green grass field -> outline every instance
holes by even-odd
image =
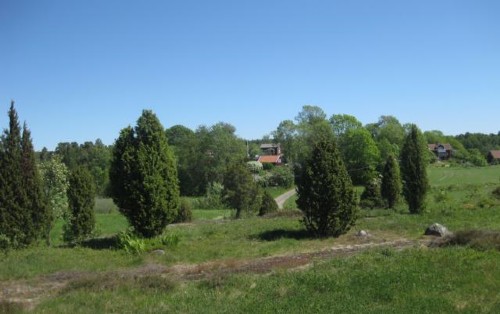
[[[359,229],[367,230],[377,242],[399,238],[422,239],[424,228],[435,222],[443,224],[451,230],[483,229],[500,231],[500,201],[491,194],[500,184],[500,166],[480,168],[429,168],[431,187],[427,199],[427,210],[421,215],[408,215],[405,204],[400,204],[395,211],[383,209],[363,210],[355,228],[339,238],[319,239],[310,238],[304,232],[292,198],[287,204],[288,212],[272,217],[231,220],[232,210],[193,210],[193,223],[168,226],[166,233],[179,239],[179,244],[163,246],[164,256],[147,253],[133,255],[106,245],[115,234],[128,228],[127,221],[116,209],[110,200],[97,200],[96,205],[97,231],[99,238],[95,242],[96,246],[71,248],[62,246],[60,238],[62,225],[58,223],[51,234],[53,247],[42,246],[9,252],[0,256],[0,284],[22,279],[37,282],[54,273],[89,273],[97,276],[77,280],[59,292],[45,297],[33,312],[44,313],[101,313],[172,312],[195,313],[203,312],[322,313],[340,312],[344,313],[377,312],[381,313],[434,312],[500,313],[500,252],[494,249],[480,250],[464,247],[431,248],[417,247],[401,251],[390,249],[374,249],[348,257],[319,260],[307,269],[299,271],[277,271],[265,276],[250,273],[236,274],[215,273],[207,278],[196,281],[186,281],[168,277],[110,278],[107,272],[118,272],[146,265],[185,265],[221,261],[228,263],[274,256],[318,251],[338,245],[356,244],[362,241],[354,235]],[[15,312],[19,307],[0,301],[0,311]]]

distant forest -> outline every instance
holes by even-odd
[[[325,112],[318,106],[304,106],[294,120],[284,120],[267,136],[261,139],[243,139],[236,136],[236,128],[230,124],[221,122],[211,126],[200,126],[195,131],[181,125],[174,125],[166,130],[169,144],[174,150],[176,157],[181,191],[182,195],[203,195],[211,182],[221,182],[226,165],[235,160],[254,160],[255,156],[260,154],[260,143],[280,143],[284,159],[290,166],[299,163],[309,151],[309,139],[322,128],[331,128],[337,137],[339,146],[350,174],[355,184],[364,184],[373,174],[380,171],[381,164],[390,154],[399,156],[403,141],[409,125],[401,124],[396,117],[385,115],[380,117],[378,121],[364,125],[352,115],[335,114],[328,118]],[[78,166],[83,166],[89,170],[93,177],[98,195],[104,196],[108,194],[109,174],[112,146],[105,145],[98,139],[94,142],[86,142],[81,144],[74,142],[60,142],[54,151],[49,151],[45,148],[37,152],[38,162],[45,162],[57,155],[70,171]],[[500,131],[496,134],[467,133],[449,137],[438,130],[423,132],[428,144],[450,144],[453,148],[453,157],[448,161],[453,164],[469,166],[486,166],[488,151],[500,149]],[[430,161],[435,161],[430,153]]]

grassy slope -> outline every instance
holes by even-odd
[[[44,304],[45,312],[98,311],[134,312],[148,304],[155,304],[154,311],[162,308],[187,312],[199,312],[209,308],[215,311],[247,311],[262,307],[263,311],[270,312],[278,308],[287,309],[286,312],[323,311],[327,308],[345,312],[373,310],[380,311],[408,312],[412,307],[422,311],[429,310],[433,304],[445,312],[464,309],[470,312],[487,311],[498,308],[500,301],[490,291],[500,290],[499,252],[479,252],[469,249],[449,248],[444,250],[397,252],[380,252],[364,253],[357,257],[331,261],[299,273],[281,273],[266,277],[237,275],[201,283],[173,284],[171,288],[158,290],[155,283],[143,293],[144,287],[131,282],[110,290],[74,289]],[[167,248],[164,256],[130,256],[121,251],[38,247],[14,252],[0,258],[0,280],[27,278],[59,271],[106,270],[134,266],[148,262],[170,265],[180,263],[193,263],[216,259],[238,259],[321,249],[333,245],[353,241],[355,230],[337,239],[316,240],[303,237],[302,228],[297,217],[285,217],[269,219],[253,218],[237,221],[223,220],[216,224],[205,220],[225,216],[229,211],[195,211],[193,224],[174,226],[166,231],[179,235],[180,241],[177,247]],[[366,229],[379,238],[406,237],[420,237],[425,227],[434,222],[444,223],[452,230],[475,228],[500,229],[500,203],[491,197],[491,190],[500,184],[500,166],[483,168],[430,168],[431,188],[428,198],[428,211],[421,216],[407,215],[403,204],[396,212],[384,210],[364,211],[356,229]],[[126,220],[103,201],[97,216],[100,231],[104,236],[126,229]],[[57,240],[60,229],[59,224],[52,235]],[[426,280],[431,281],[431,290],[425,285]]]

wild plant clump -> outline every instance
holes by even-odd
[[[180,207],[178,212],[177,217],[175,222],[178,223],[188,222],[192,221],[192,206],[190,201],[186,199],[181,199]]]
[[[262,202],[261,206],[259,210],[259,216],[263,216],[270,213],[277,212],[279,208],[276,202],[273,197],[268,193],[270,192],[265,191],[262,198]]]
[[[496,188],[492,191],[493,198],[494,196],[495,198],[500,200],[500,186]]]

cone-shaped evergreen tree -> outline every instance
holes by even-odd
[[[259,210],[261,203],[261,196],[257,184],[255,183],[251,173],[247,166],[242,162],[235,162],[229,166],[224,176],[224,187],[223,194],[226,201],[230,207],[236,209],[236,218],[240,218],[243,213],[250,215],[257,212]]]
[[[381,188],[381,192],[382,196],[387,202],[388,208],[393,208],[397,202],[400,196],[402,187],[401,186],[401,179],[399,165],[397,160],[393,155],[389,155],[387,159],[384,167]]]
[[[401,171],[403,182],[403,193],[408,204],[410,213],[421,213],[424,209],[425,198],[428,188],[427,167],[427,148],[422,134],[416,125],[413,124],[405,139],[401,156]]]
[[[174,156],[168,144],[164,129],[157,117],[152,111],[144,110],[137,122],[137,126],[133,129],[129,127],[122,130],[119,137],[115,143],[110,174],[112,198],[138,234],[147,237],[152,237],[162,233],[167,224],[175,221],[179,205],[179,187]]]
[[[333,134],[319,134],[319,138],[314,145],[312,153],[306,160],[302,166],[302,170],[297,185],[297,193],[298,195],[297,204],[304,214],[303,222],[308,231],[315,235],[320,237],[333,236],[338,236],[348,231],[354,224],[357,217],[357,210],[355,193],[353,188],[352,183],[338,150]]]
[[[268,191],[264,191],[262,198],[262,203],[259,210],[259,216],[261,216],[278,211],[279,209],[278,205],[272,196]]]
[[[26,230],[28,236],[31,241],[45,236],[46,240],[48,240],[50,230],[51,212],[42,188],[42,181],[37,167],[35,154],[31,138],[31,134],[25,122],[23,128],[21,147],[22,153],[22,170],[23,184],[22,188],[26,194],[26,204],[22,207],[30,213],[31,219],[30,230]]]
[[[9,118],[9,128],[5,130],[2,139],[0,158],[1,167],[0,168],[0,233],[8,238],[12,246],[23,246],[32,242],[32,220],[29,210],[24,206],[28,203],[26,191],[23,187],[22,155],[21,144],[21,130],[17,113],[14,107],[14,102],[12,101],[8,114]]]
[[[95,225],[94,205],[95,203],[95,186],[93,178],[89,171],[82,167],[78,167],[69,175],[69,187],[67,193],[68,199],[69,211],[66,216],[66,223],[64,227],[64,232],[63,236],[65,241],[69,242],[74,241],[79,242],[89,237],[94,229]]]

